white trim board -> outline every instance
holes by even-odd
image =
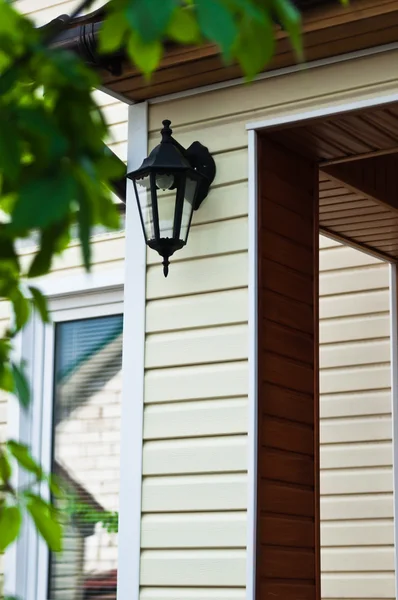
[[[142,463],[144,386],[145,319],[146,301],[146,247],[143,236],[141,224],[132,185],[127,185],[126,217],[126,256],[125,260],[124,321],[122,387],[121,436],[121,453],[119,515],[119,539],[119,558],[117,596],[117,600],[139,600],[140,572]],[[136,169],[147,154],[148,144],[148,103],[130,105],[128,115],[128,171]]]
[[[391,389],[392,421],[393,465],[393,503],[394,525],[394,552],[395,580],[396,588],[398,588],[398,555],[397,551],[398,535],[398,291],[397,268],[397,264],[390,264],[390,287],[389,291],[390,297],[390,337],[391,359]]]
[[[295,113],[279,117],[275,117],[258,121],[250,122],[246,125],[246,130],[255,130],[289,124],[294,124],[303,121],[322,117],[326,117],[361,109],[370,108],[380,106],[398,101],[398,93],[383,95],[379,97],[355,101],[339,105]]]
[[[248,135],[248,157],[249,179],[248,195],[249,241],[249,282],[248,286],[249,304],[248,324],[249,332],[249,379],[248,402],[249,407],[248,424],[248,463],[247,538],[246,577],[246,600],[255,600],[256,561],[257,507],[257,473],[258,419],[258,314],[258,252],[257,227],[257,133],[251,130]]]

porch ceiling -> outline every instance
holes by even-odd
[[[326,234],[393,262],[398,261],[398,104],[393,104],[379,109],[353,112],[324,119],[318,119],[299,126],[279,128],[269,132],[268,137],[286,147],[319,163],[319,228]]]

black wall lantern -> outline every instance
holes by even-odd
[[[207,148],[196,140],[187,150],[173,138],[169,120],[163,120],[162,138],[160,144],[154,148],[139,168],[126,176],[133,181],[133,183],[146,243],[163,257],[163,270],[166,277],[168,273],[169,258],[186,244],[192,219],[193,211],[198,209],[205,198],[214,179],[216,170],[214,161]]]

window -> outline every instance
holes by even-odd
[[[50,300],[51,324],[43,325],[39,319],[34,319],[25,330],[21,341],[22,357],[27,361],[33,394],[31,414],[21,411],[15,421],[18,427],[12,435],[29,444],[46,471],[53,470],[63,482],[66,492],[65,497],[57,501],[66,521],[63,553],[51,554],[31,524],[27,526],[9,559],[11,567],[7,565],[6,591],[27,600],[116,600],[117,585],[119,488],[123,314],[123,288],[63,295]],[[25,472],[19,472],[17,485],[23,486],[26,476]],[[41,492],[48,495],[49,491],[44,487]]]
[[[48,599],[61,598],[65,600],[105,598],[116,599],[117,549],[117,522],[119,479],[122,346],[123,319],[120,314],[86,319],[56,323],[55,334],[54,395],[53,414],[53,470],[63,482],[68,497],[62,503],[63,514],[67,516],[63,553],[50,555],[49,584]]]

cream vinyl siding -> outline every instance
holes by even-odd
[[[389,266],[374,258],[321,237],[320,264],[320,324],[321,458],[321,537],[322,597],[327,598],[395,598],[392,447],[391,396],[390,390],[389,289]]]
[[[143,599],[180,599],[243,598],[245,594],[245,567],[247,484],[247,408],[248,374],[247,287],[248,283],[247,194],[248,153],[246,123],[341,103],[396,89],[396,77],[392,82],[391,65],[398,57],[397,51],[261,81],[249,86],[243,85],[153,104],[149,108],[150,148],[158,142],[162,119],[169,118],[177,140],[186,146],[197,139],[210,148],[218,167],[211,193],[195,216],[187,247],[172,258],[168,280],[163,279],[157,254],[148,253],[147,290],[147,317],[142,526],[141,594]],[[357,251],[321,237],[321,391],[322,597],[330,599],[368,599],[395,598],[393,523],[388,266]]]

